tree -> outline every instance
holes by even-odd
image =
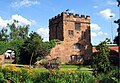
[[[2,28],[0,32],[0,41],[8,41],[7,29],[6,28]]]
[[[9,45],[8,42],[2,41],[0,41],[0,54],[2,54],[7,50],[9,46],[7,45]]]
[[[38,61],[42,59],[49,54],[52,48],[56,46],[55,45],[59,42],[61,42],[57,39],[52,39],[54,40],[47,41],[42,43],[42,48],[39,52],[38,54],[37,61]]]
[[[10,28],[10,36],[9,34],[10,40],[17,40],[26,39],[28,35],[29,27],[29,25],[23,25],[25,26],[19,25],[19,22],[15,20],[14,21],[12,24],[9,24],[6,26]]]
[[[20,49],[24,42],[23,40],[13,40],[8,42],[4,41],[0,41],[0,54],[2,54],[6,52],[7,50],[11,50],[15,51],[15,63],[19,63],[20,59],[19,61],[20,57]]]
[[[120,43],[119,42],[120,40],[119,41],[120,36],[119,38],[120,35],[119,34],[117,34],[119,35],[115,37],[114,42],[115,44],[119,45]],[[119,31],[120,28],[120,26],[117,30],[118,33],[119,33],[120,29]]]
[[[29,34],[29,36],[25,41],[21,49],[23,49],[21,50],[25,52],[22,52],[28,55],[22,57],[26,58],[25,57],[27,56],[29,58],[26,60],[29,60],[30,66],[31,67],[33,56],[36,56],[41,49],[43,48],[42,44],[43,40],[42,42],[43,38],[42,40],[41,36],[38,36],[40,35],[35,32],[33,32]],[[27,61],[26,63],[28,63]]]
[[[99,73],[107,73],[105,74],[109,73],[109,72],[111,69],[110,62],[108,56],[109,58],[109,53],[110,51],[107,46],[106,44],[109,42],[110,42],[110,40],[106,38],[106,40],[100,43],[96,48],[97,52],[93,54],[93,67],[95,70],[96,71]]]
[[[14,52],[15,50],[15,62],[13,63],[20,63],[20,56],[21,58],[20,54],[20,50],[23,44],[24,44],[24,40],[11,40],[13,41],[9,41],[8,44],[7,50],[12,49]]]
[[[45,42],[46,48],[46,50],[47,48],[49,53],[50,51],[54,46],[55,48],[55,45],[59,42],[61,41],[57,39],[55,39]]]

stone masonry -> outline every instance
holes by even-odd
[[[59,14],[56,16],[50,19],[49,20],[49,38],[50,40],[55,39],[59,39],[60,41],[60,43],[55,46],[51,51],[49,55],[49,56],[45,57],[50,60],[50,59],[59,58],[62,63],[67,63],[71,61],[74,61],[87,60],[91,58],[92,50],[91,40],[90,23],[90,16],[86,16],[77,14],[74,15],[73,13],[69,13],[69,14],[65,12],[61,12],[63,13]]]

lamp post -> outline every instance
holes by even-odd
[[[113,15],[108,16],[111,18],[111,40],[113,44],[113,30],[112,23],[112,19]]]

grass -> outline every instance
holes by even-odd
[[[62,63],[61,68],[91,68],[91,66],[89,65],[85,66],[81,65],[69,65],[63,64]]]
[[[75,65],[71,65],[61,64],[61,68],[79,68],[79,66]]]
[[[12,63],[14,61],[10,60],[4,60],[5,63]]]

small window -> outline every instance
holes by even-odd
[[[84,32],[83,38],[87,37],[86,36],[86,32]]]
[[[80,30],[80,23],[75,23],[75,30]]]
[[[89,35],[90,33],[90,28],[89,30]]]
[[[72,55],[71,57],[71,61],[77,61],[77,55]]]
[[[86,32],[82,31],[82,38],[83,40],[86,36]]]
[[[79,43],[75,43],[77,44],[74,44],[74,49],[79,50],[81,49],[81,45]]]
[[[73,36],[74,34],[73,30],[68,30],[68,36]]]

